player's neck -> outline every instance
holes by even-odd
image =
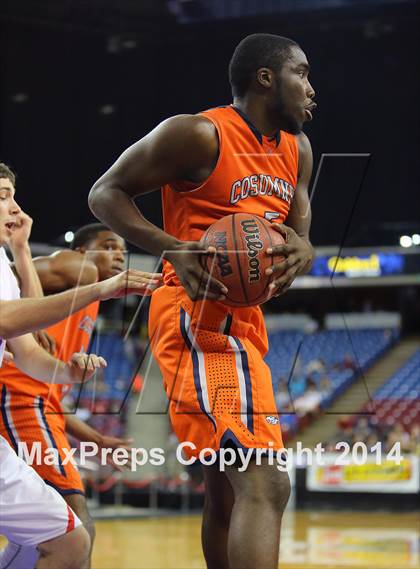
[[[262,135],[269,137],[275,136],[279,129],[278,125],[274,125],[270,119],[265,109],[261,103],[247,97],[241,98],[234,97],[233,105],[246,115],[249,120]]]

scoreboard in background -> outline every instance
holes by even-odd
[[[316,257],[309,273],[296,279],[292,285],[293,289],[309,289],[330,287],[332,279],[335,285],[340,287],[405,286],[409,285],[420,286],[420,246],[407,249],[400,247],[376,248],[350,248],[339,251],[338,247],[322,247],[316,248]]]

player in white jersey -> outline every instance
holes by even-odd
[[[103,358],[93,355],[75,354],[69,363],[60,362],[51,356],[37,344],[30,332],[50,325],[96,300],[119,297],[128,293],[149,294],[159,283],[159,275],[146,276],[138,271],[128,271],[105,281],[79,288],[76,296],[70,291],[45,298],[21,299],[18,285],[3,248],[10,240],[16,227],[20,225],[24,215],[15,200],[14,179],[12,172],[4,165],[0,163],[0,366],[2,362],[6,339],[13,353],[17,366],[36,379],[61,383],[79,382],[93,374],[97,368],[107,365]],[[29,569],[36,564],[37,569],[80,569],[85,565],[90,549],[89,536],[79,520],[57,492],[45,484],[35,471],[16,455],[4,438],[0,437],[0,533],[9,539],[9,546],[0,559],[0,568]]]

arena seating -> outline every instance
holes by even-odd
[[[372,418],[371,422],[380,426],[390,426],[397,422],[402,423],[406,429],[410,429],[412,425],[420,420],[420,350],[417,350],[408,361],[377,390],[374,394],[371,402],[364,407],[364,410],[376,414]]]
[[[122,401],[126,396],[131,384],[136,366],[136,362],[130,360],[127,354],[122,336],[118,333],[111,332],[102,334],[96,346],[94,341],[92,351],[99,353],[107,360],[107,367],[103,372],[103,383],[99,388],[98,383],[92,382],[88,383],[84,392],[84,396],[90,396],[94,395],[95,400],[105,400]]]
[[[399,333],[396,329],[342,329],[338,330],[324,330],[309,334],[298,331],[277,331],[269,335],[270,349],[266,357],[266,361],[272,372],[274,388],[277,392],[279,380],[287,380],[291,399],[295,399],[301,395],[305,389],[307,374],[304,369],[311,361],[321,359],[325,365],[325,372],[313,372],[309,375],[318,385],[322,378],[327,376],[330,383],[330,389],[322,394],[321,408],[325,408],[353,382],[361,372],[374,363],[398,339]],[[281,423],[284,432],[293,432],[297,430],[300,422],[294,413],[282,413]]]

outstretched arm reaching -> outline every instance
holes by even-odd
[[[145,273],[135,270],[128,270],[107,280],[67,291],[63,293],[42,298],[29,298],[13,300],[0,300],[0,337],[7,340],[51,325],[65,318],[89,304],[97,300],[103,300],[125,296],[130,294],[147,295],[160,285],[162,275]]]

